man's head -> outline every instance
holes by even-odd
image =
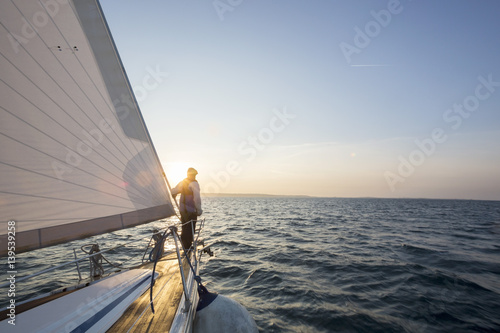
[[[187,173],[188,180],[189,179],[193,180],[195,179],[197,174],[198,174],[197,170],[193,168],[188,168]]]

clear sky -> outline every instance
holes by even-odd
[[[277,0],[131,1],[101,0],[101,4],[156,148],[172,186],[184,177],[187,167],[192,166],[199,170],[198,179],[203,192],[289,194],[348,197],[414,197],[500,200],[500,2],[496,0],[411,0],[391,1]]]

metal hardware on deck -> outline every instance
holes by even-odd
[[[100,278],[104,273],[104,269],[102,264],[103,258],[98,245],[96,242],[95,244],[91,244],[83,245],[80,249],[87,254],[97,254],[89,259],[90,271],[90,277],[92,280],[96,278]],[[85,251],[85,247],[87,247],[89,246],[91,247],[89,251]]]
[[[195,262],[197,261],[197,250],[196,252],[198,241],[198,237],[195,238],[195,234],[196,232],[194,223],[193,225],[193,220],[191,220],[190,223],[191,223],[191,227],[193,240],[192,248],[193,250],[193,254]],[[195,220],[194,222],[196,222]]]
[[[155,232],[152,237],[155,242],[155,244],[152,251],[151,252],[150,257],[150,261],[156,260],[162,258],[164,254],[164,245],[165,239],[159,232],[158,234],[156,229]]]
[[[147,251],[151,246],[150,246],[153,239],[154,234],[153,234],[150,239],[148,244],[145,249],[142,257],[141,262],[144,263],[145,259],[144,259],[146,255]]]
[[[78,261],[76,261],[76,264],[79,277],[79,281],[81,281],[82,280],[81,273]],[[75,250],[73,247],[73,249],[75,260],[77,260],[76,248]]]
[[[144,251],[141,261],[143,263],[145,262],[145,258],[149,248],[153,248],[149,256],[149,261],[153,261],[155,260],[154,255],[157,243],[161,239],[164,245],[164,243],[165,239],[162,240],[163,231],[156,229],[154,229],[153,233]],[[164,255],[164,247],[163,245],[160,258]],[[154,241],[154,245],[150,244]]]
[[[182,260],[178,244],[178,239],[177,228],[174,226],[170,226],[172,227],[169,227],[172,232],[174,239],[176,250],[179,266],[183,288],[185,299],[185,308],[182,310],[185,312],[189,311],[189,309],[191,305],[190,298],[188,294],[188,290],[185,277],[184,272],[182,265]],[[184,254],[188,255],[186,252]]]

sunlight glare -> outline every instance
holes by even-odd
[[[165,166],[165,171],[167,178],[169,181],[171,186],[174,187],[187,176],[187,169],[192,166],[189,163],[185,162],[172,162],[170,163],[166,163]]]

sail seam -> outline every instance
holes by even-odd
[[[12,195],[15,195],[28,197],[41,198],[45,199],[61,201],[79,203],[92,205],[97,206],[110,207],[127,209],[131,209],[131,207],[115,205],[106,204],[95,202],[90,202],[78,200],[73,200],[62,198],[53,197],[38,195],[30,194],[18,193],[6,191],[0,191],[0,193]]]
[[[126,85],[128,93],[132,100],[134,106],[132,111],[135,112],[140,119],[142,127],[145,133],[152,151],[146,149],[146,153],[152,158],[159,163],[158,158],[146,127],[144,121],[134,94],[132,90],[122,62],[117,52],[116,46],[110,33],[109,28],[102,14],[102,10],[98,2],[95,2],[96,8],[99,12],[102,23],[107,37],[112,46],[112,50],[121,71],[121,75]],[[142,165],[147,167],[154,174],[156,170],[151,170],[151,165],[145,161],[141,154],[137,150],[137,156],[143,161]],[[76,8],[72,6],[72,9],[79,20],[83,30],[87,25],[82,22]],[[95,62],[100,69],[102,68],[98,59],[94,58]],[[118,123],[120,123],[119,118],[116,112],[113,113]],[[82,64],[82,67],[91,81],[95,84],[88,74],[88,73]],[[87,38],[87,43],[89,43],[90,49],[93,50],[92,44]],[[108,103],[99,90],[99,93],[106,104]],[[137,135],[138,132],[132,127],[132,131]],[[106,80],[101,76],[102,80],[106,85]],[[132,142],[129,136],[126,137]],[[78,57],[76,57],[79,62],[81,63]],[[108,105],[112,111],[111,106]],[[132,146],[137,149],[135,145]],[[158,184],[161,188],[161,184]]]
[[[66,131],[75,138],[79,139],[74,133],[70,131],[43,110],[36,106],[33,102],[28,99],[16,89],[11,86],[6,82],[2,79],[0,79],[3,83],[27,102],[44,114],[49,118],[56,124]],[[73,150],[71,148],[59,141],[53,138],[49,135],[40,130],[35,126],[20,118],[12,112],[0,106],[1,109],[27,124],[28,125],[37,130],[44,135],[50,138],[64,147],[68,149]],[[65,163],[64,161],[41,151],[16,139],[15,139],[2,133],[0,133],[14,140],[40,152],[61,162]],[[106,172],[115,177],[119,180],[122,180],[122,178],[101,166],[92,160],[88,159],[87,160],[101,169]],[[21,73],[36,87],[35,83],[30,80],[25,73],[20,70],[8,59],[2,54],[0,53],[7,61]],[[99,156],[104,157],[102,158],[113,166],[113,162],[103,156],[97,152]],[[75,168],[97,178],[103,179],[92,174],[77,167]],[[135,190],[137,190],[139,195],[143,193],[139,189],[134,187]],[[42,91],[41,92],[43,93],[57,105],[59,105],[54,101]],[[67,113],[65,112],[68,116],[76,122],[76,120]],[[115,186],[117,184],[109,183]]]
[[[0,165],[1,164],[20,170],[25,171],[25,172],[38,175],[63,182],[69,184],[87,189],[103,194],[116,197],[120,199],[128,200],[128,198],[114,194],[110,193],[87,186],[64,180],[60,180],[60,179],[43,173],[31,170],[7,163],[0,161]],[[109,183],[124,191],[124,189],[115,184],[108,182]],[[38,151],[35,147],[27,146],[30,148]],[[18,141],[8,136],[7,137],[9,138],[16,141]],[[92,174],[88,175],[94,176],[96,176]],[[1,134],[5,136],[5,134],[1,133]],[[104,179],[101,180],[105,181]]]
[[[95,90],[102,98],[104,102],[115,118],[117,118],[116,112],[113,112],[115,109],[109,105],[94,81],[89,75],[88,72],[79,59],[75,54],[75,58],[80,65],[82,70],[87,74],[87,76],[94,86]],[[66,95],[74,104],[78,108],[85,114],[90,122],[97,126],[89,115],[82,109],[79,106],[71,97],[57,82],[51,75],[47,73]],[[59,27],[55,22],[43,4],[42,5],[48,15],[47,16],[51,21],[56,29],[58,30],[60,35],[64,40],[69,48],[71,48],[71,46]],[[54,54],[52,52],[52,55],[59,64],[65,71],[77,86],[80,87],[80,86],[75,78]],[[96,112],[103,116],[92,100],[83,89],[80,88],[81,93],[85,96],[87,100],[94,108]],[[42,37],[34,27],[32,27],[46,47],[50,48]],[[126,159],[128,159],[121,149],[117,147],[114,143],[110,141],[117,151],[121,153]],[[130,155],[134,155],[134,153],[130,151],[126,145],[123,145]],[[111,150],[107,149],[117,160],[121,162],[121,160],[115,156]],[[77,19],[79,15],[74,12],[74,8],[70,5]],[[133,144],[137,155],[140,151]],[[26,18],[22,12],[16,7],[21,15]],[[23,48],[26,52],[31,55],[24,47]],[[114,132],[115,136],[119,139],[118,135]],[[39,63],[32,57],[38,65]],[[26,20],[30,26],[29,20]],[[41,68],[44,68],[40,65]]]
[[[97,126],[88,114],[81,109],[81,108],[67,92],[45,69],[22,44],[21,46],[23,49],[46,75],[51,78],[53,83],[61,89],[64,93],[73,103],[88,119],[95,126]],[[41,92],[55,104],[59,107],[59,109],[69,117],[80,127],[84,130],[86,129],[71,115],[67,112],[52,98],[44,91],[39,88],[27,75],[14,64],[2,53],[2,56],[15,68]],[[74,133],[68,130],[44,111],[39,108],[35,105],[23,95],[21,94],[15,89],[5,82],[4,83],[17,93],[29,103],[42,112],[60,126],[76,138],[79,139],[74,134]],[[55,59],[71,78],[75,84],[80,87],[74,77],[70,74],[66,68],[52,52]],[[125,164],[111,151],[104,145],[102,146],[125,167]],[[87,99],[94,107],[98,113],[102,115],[97,109],[86,93],[80,88],[79,89]],[[109,142],[114,146],[117,151],[121,152],[124,157],[128,159],[122,151],[110,140]],[[106,161],[113,165],[113,163],[97,151],[94,151]],[[90,161],[105,171],[110,172],[107,170],[93,161]],[[41,36],[37,33],[37,34],[46,47],[49,48]],[[91,80],[97,92],[101,93],[95,84],[96,83]],[[6,31],[11,32],[4,24],[0,22]],[[24,18],[25,16],[14,3],[16,8]],[[137,150],[136,156],[140,155],[135,145],[131,145]],[[153,194],[150,189],[146,189],[146,193]],[[147,163],[143,160],[143,165],[148,167]],[[115,118],[116,116],[116,112],[111,112]],[[113,130],[113,133],[118,137],[117,135]],[[134,154],[130,150],[129,153]],[[138,169],[141,169],[139,164]],[[130,138],[128,138],[129,142]],[[70,149],[72,148],[66,147]]]
[[[61,128],[78,140],[79,138],[71,131],[70,131],[51,116],[41,109],[28,99],[16,89],[2,79],[0,77],[0,81],[2,82],[14,92],[18,94],[23,99],[45,115]],[[72,150],[72,148],[57,140],[48,134],[40,130],[32,124],[26,121],[13,113],[2,106],[0,106],[1,109],[15,117],[21,121],[25,123],[42,134],[50,138],[59,144],[68,149]],[[119,176],[114,174],[109,170],[89,159],[86,160],[98,167],[102,170],[117,178],[119,180],[123,179]],[[28,76],[23,72],[0,52],[0,55],[22,74],[27,79],[35,86],[37,85],[27,77]],[[76,123],[76,120],[70,115],[66,112],[64,112],[60,106],[49,96],[45,92],[41,91],[44,94],[56,105]],[[95,152],[107,162],[112,165],[115,164],[97,151]],[[33,147],[13,138],[6,135],[8,137],[31,148],[43,153],[43,152]],[[75,168],[97,178],[105,180],[77,167]],[[132,187],[139,192],[136,193],[140,196],[144,194],[139,188]],[[58,160],[63,163],[66,162],[48,154],[44,153],[48,156]],[[115,186],[117,184],[109,183]],[[105,149],[108,151],[110,149]],[[154,193],[148,192],[150,194]]]
[[[27,144],[20,141],[3,133],[0,133],[0,135],[2,135],[16,142],[36,151],[47,156],[64,163],[65,162],[59,159],[60,158],[55,157]],[[121,189],[119,186],[105,179],[94,174],[88,172],[80,168],[76,167],[74,168],[76,169],[91,176],[101,180],[120,189]],[[74,184],[73,183],[63,180],[57,178],[58,180],[59,181],[70,184]],[[9,165],[10,164],[4,162],[0,162],[1,163],[5,165]],[[54,177],[50,177],[52,176],[45,175],[45,176],[50,178],[57,179]],[[13,167],[21,169],[23,169],[17,166],[11,166]],[[32,173],[36,174],[38,172],[32,171],[29,172]],[[107,192],[98,191],[98,193],[105,193]],[[145,196],[140,198],[146,200]],[[86,187],[82,185],[78,185],[78,186],[82,187]],[[144,193],[138,192],[142,195]],[[119,197],[123,199],[125,198],[121,197]],[[3,109],[1,106],[0,108]]]
[[[78,104],[62,86],[55,80],[53,76],[46,71],[46,70],[22,44],[21,46],[23,49],[46,75],[50,78],[55,85],[73,102],[74,106],[80,110],[95,127],[98,127],[91,118]],[[4,56],[9,62],[13,66],[21,73],[36,87],[52,101],[56,105],[77,124],[83,129],[85,129],[72,115],[67,112],[52,98],[44,91],[37,86],[26,74],[15,65],[6,57]],[[29,21],[18,7],[13,3],[19,12],[26,21],[36,33],[47,49],[51,49],[50,48],[42,37],[38,32],[38,30],[33,28],[29,22]],[[53,53],[51,53],[54,58],[78,87],[80,86],[73,76],[69,73],[67,69]],[[88,96],[83,90],[84,89],[79,88],[81,93],[86,97],[89,103],[93,105],[95,110],[102,116],[102,115]],[[0,24],[9,32],[11,31],[1,23]],[[93,83],[95,88],[98,93],[99,90],[93,81]],[[118,161],[122,161],[120,159],[113,155]],[[111,141],[110,142],[114,145],[117,150],[121,152]],[[110,154],[114,154],[108,149],[107,149]],[[52,23],[54,23],[55,27],[58,28],[55,24],[51,18]],[[123,157],[127,158],[123,153]],[[49,14],[48,17],[52,17]],[[62,34],[60,35],[64,38]],[[20,95],[24,97],[21,93]],[[105,157],[101,155],[101,157]]]

